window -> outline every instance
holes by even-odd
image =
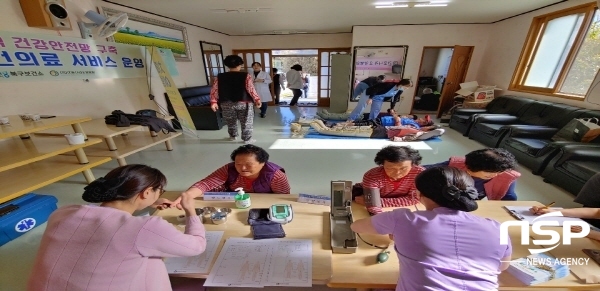
[[[597,72],[600,68],[600,16],[594,2],[534,18],[520,59],[510,85],[510,90],[541,94],[572,99],[583,100]]]

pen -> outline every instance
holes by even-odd
[[[541,209],[547,209],[555,204],[557,202],[551,202],[551,203],[540,208]]]

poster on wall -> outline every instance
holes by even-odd
[[[386,76],[385,81],[399,81],[403,76],[408,46],[395,46],[391,47],[354,47],[353,86],[355,87],[358,83],[367,78],[382,75]],[[356,102],[359,97],[350,96],[350,101]]]
[[[0,82],[29,81],[61,81],[67,79],[132,78],[146,77],[146,73],[143,49],[138,46],[128,45],[115,43],[41,34],[34,34],[15,32],[0,31]]]

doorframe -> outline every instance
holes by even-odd
[[[463,76],[459,82],[464,83],[467,75],[470,64],[471,59],[472,61],[472,56],[475,49],[475,46],[466,46],[456,45],[452,48],[461,47],[469,47],[470,49],[468,57],[468,62],[464,69]],[[441,108],[443,104],[444,90],[447,90],[448,87],[446,82],[448,82],[448,78],[446,77],[444,81],[442,92],[440,92],[440,101],[437,112],[437,118],[439,118],[442,116],[443,112],[441,112]],[[449,70],[452,65],[452,61],[454,58],[454,51],[453,53],[451,63],[450,62]]]
[[[417,95],[419,86],[419,77],[420,79],[421,75],[422,64],[424,59],[424,55],[425,49],[429,49],[427,48],[433,49],[437,48],[440,49],[447,48],[454,49],[455,46],[424,46],[422,52],[421,59],[418,72],[417,77],[414,83],[416,84],[416,90],[414,90],[414,94],[412,98],[411,108],[409,114],[413,114],[414,100],[414,99]],[[440,93],[440,104],[441,102],[441,91]],[[439,106],[438,104],[438,109],[435,111],[439,111]],[[448,73],[447,71],[446,74]]]
[[[317,85],[317,92],[318,90],[317,99],[317,107],[330,107],[331,90],[330,83],[328,88],[329,94],[327,97],[321,97],[321,78],[322,56],[321,58],[323,52],[328,52],[330,57],[332,52],[346,52],[348,55],[352,55],[352,47],[340,47],[336,48],[318,48],[317,69],[318,80]],[[331,76],[331,64],[332,63],[328,62],[328,67],[330,68],[328,76]]]

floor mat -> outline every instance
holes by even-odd
[[[417,150],[430,150],[433,149],[424,142],[420,141],[416,142],[397,142],[381,139],[364,139],[360,138],[332,139],[308,139],[277,139],[268,149],[380,149],[388,145],[403,146],[408,146]]]

